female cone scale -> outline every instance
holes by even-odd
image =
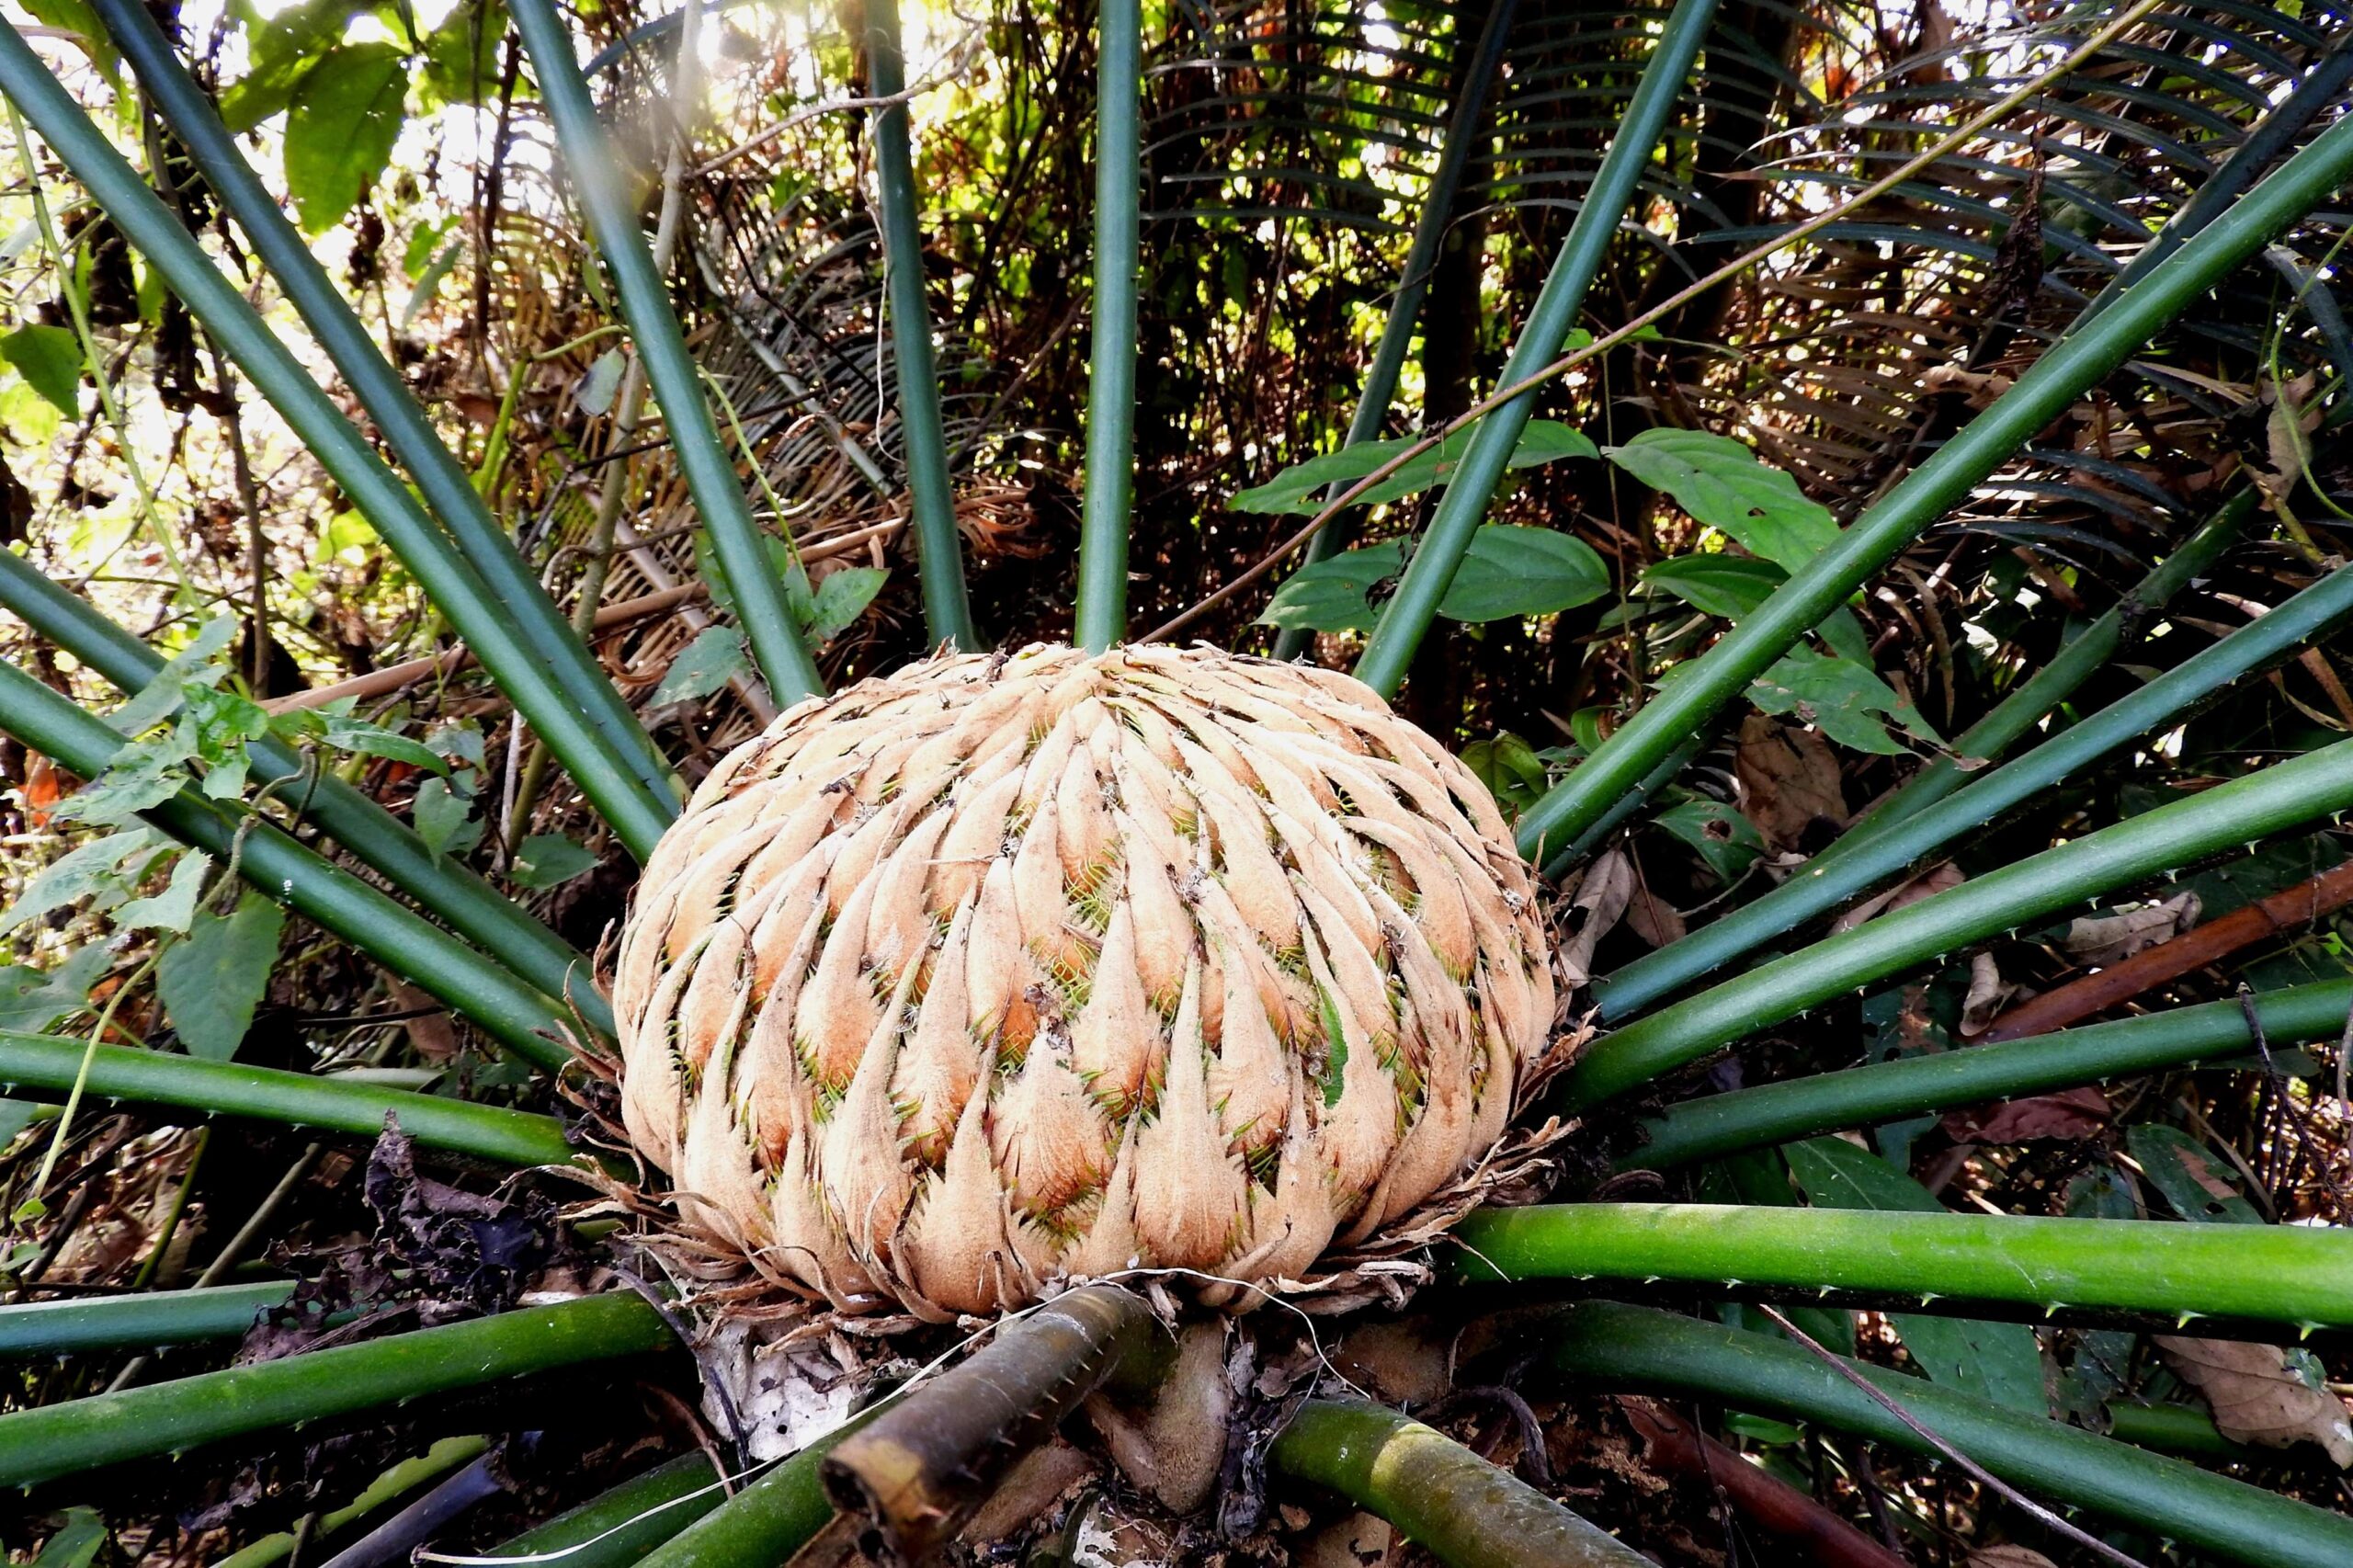
[[[795,707],[720,764],[648,862],[617,961],[624,1120],[633,1144],[674,1180],[681,1223],[788,1289],[855,1310],[897,1303],[928,1316],[1015,1308],[1059,1280],[1139,1267],[1187,1267],[1254,1281],[1305,1277],[1329,1244],[1374,1241],[1482,1161],[1504,1133],[1520,1077],[1543,1051],[1554,1009],[1549,949],[1526,868],[1484,788],[1461,763],[1347,676],[1195,649],[1137,645],[1099,655],[1040,645],[1010,656],[943,656]]]

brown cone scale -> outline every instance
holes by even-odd
[[[1518,1076],[1542,1055],[1554,1004],[1549,953],[1528,872],[1485,790],[1463,766],[1348,676],[1198,649],[1137,646],[1097,656],[1043,645],[1006,656],[944,656],[795,707],[717,767],[651,858],[618,951],[623,1120],[637,1149],[673,1180],[681,1223],[791,1289],[845,1308],[983,1313],[1018,1306],[1067,1278],[1159,1267],[1256,1281],[1305,1278],[1328,1244],[1377,1238],[1480,1162],[1504,1133]]]

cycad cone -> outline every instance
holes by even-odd
[[[944,656],[794,708],[719,765],[651,858],[619,955],[624,1120],[635,1146],[674,1179],[681,1221],[781,1283],[852,1310],[899,1304],[926,1316],[1017,1307],[1063,1279],[1157,1267],[1256,1281],[1305,1277],[1329,1244],[1374,1240],[1480,1162],[1505,1131],[1518,1078],[1542,1051],[1554,1004],[1547,946],[1525,868],[1484,788],[1461,764],[1348,676],[1197,650],[1139,645],[1098,656],[1045,645],[1011,656]]]

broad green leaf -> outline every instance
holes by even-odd
[[[5,1151],[25,1129],[32,1123],[42,1108],[40,1103],[0,1096],[0,1151]]]
[[[107,1541],[108,1529],[97,1512],[85,1505],[68,1508],[63,1524],[51,1535],[33,1562],[33,1568],[88,1568]]]
[[[221,93],[221,113],[230,131],[243,133],[286,108],[295,90],[341,39],[353,14],[353,0],[303,0],[262,17],[251,0],[232,0],[229,10],[244,29],[250,67],[245,75]]]
[[[595,853],[574,840],[561,835],[540,835],[524,838],[509,873],[512,881],[523,887],[534,889],[551,888],[593,869],[599,863]]]
[[[145,826],[134,826],[86,842],[49,865],[33,878],[14,904],[0,913],[0,934],[97,895],[107,906],[130,894],[155,849],[157,835]]]
[[[128,738],[137,738],[177,710],[190,687],[215,686],[228,672],[211,663],[236,632],[236,620],[224,615],[205,621],[189,645],[170,659],[142,687],[107,717],[110,725]]]
[[[119,91],[119,54],[106,28],[85,0],[21,0],[23,9],[38,22],[73,32],[78,46],[108,83]]]
[[[1731,438],[1706,432],[1658,427],[1642,433],[1624,445],[1605,449],[1601,454],[1650,487],[1665,493],[1696,519],[1728,535],[1752,553],[1794,573],[1838,537],[1838,527],[1827,509],[1803,495],[1790,474],[1762,463],[1749,448]]]
[[[244,1040],[276,960],[286,914],[278,905],[257,892],[247,892],[229,916],[201,911],[191,924],[188,937],[165,949],[157,961],[155,974],[158,996],[188,1054],[211,1061],[232,1060]]]
[[[626,369],[626,358],[619,349],[608,349],[595,359],[573,388],[573,400],[583,412],[594,416],[601,416],[609,411]]]
[[[39,1033],[85,1009],[89,991],[109,968],[109,958],[104,946],[95,945],[75,949],[58,964],[47,970],[17,965],[0,967],[0,1028]]]
[[[401,324],[404,330],[413,325],[417,315],[438,297],[441,284],[465,253],[466,244],[463,236],[448,239],[420,275],[416,275],[415,284],[402,312]]]
[[[1766,847],[1756,827],[1738,811],[1726,803],[1705,798],[1691,799],[1657,814],[1654,822],[1697,851],[1710,871],[1727,885],[1742,877]]]
[[[2244,1195],[2231,1165],[2201,1142],[2162,1123],[2135,1124],[2127,1131],[2127,1147],[2134,1161],[2182,1220],[2200,1222],[2266,1223],[2261,1214]]]
[[[79,413],[79,385],[85,361],[73,330],[38,324],[21,326],[0,337],[0,358],[17,370],[30,388],[65,416],[72,417]]]
[[[1891,719],[1931,743],[1936,737],[1920,715],[1869,666],[1800,645],[1768,669],[1749,688],[1750,699],[1766,713],[1792,713],[1820,728],[1830,738],[1855,749],[1900,756],[1905,749],[1887,733],[1881,718]]]
[[[708,697],[750,668],[743,635],[732,628],[715,625],[707,627],[675,657],[649,700],[654,707]]]
[[[175,738],[168,735],[130,746],[119,753],[104,772],[55,808],[56,816],[96,825],[128,826],[138,814],[168,798],[191,782],[188,765],[193,754]]]
[[[879,594],[889,574],[887,569],[869,566],[853,566],[835,570],[817,584],[803,631],[813,642],[826,642],[852,624]]]
[[[416,831],[433,856],[467,853],[481,840],[485,824],[474,817],[472,796],[454,789],[441,778],[427,778],[418,786],[414,801],[413,812]]]
[[[1552,613],[1599,598],[1610,586],[1608,570],[1597,553],[1574,537],[1547,528],[1490,524],[1479,528],[1438,610],[1447,619],[1473,623]]]
[[[1371,630],[1377,615],[1368,601],[1368,590],[1397,575],[1402,569],[1402,545],[1394,540],[1343,551],[1297,571],[1282,585],[1259,619],[1259,624],[1327,631]]]
[[[2049,1407],[2040,1343],[2029,1325],[1916,1314],[1890,1314],[1905,1346],[1932,1381],[1978,1395],[2019,1411],[2047,1416]],[[1840,1139],[1823,1137],[1785,1145],[1783,1152],[1798,1183],[1816,1208],[1945,1213],[1943,1205],[1921,1185],[1881,1158]]]
[[[126,902],[114,914],[115,924],[123,930],[155,929],[185,934],[188,929],[213,859],[209,854],[191,850],[183,853],[175,864],[167,886],[157,893]]]
[[[508,28],[506,6],[497,0],[473,0],[455,7],[442,23],[424,39],[423,83],[432,100],[441,104],[463,104],[482,102],[486,95],[495,93],[500,80],[500,46]]]
[[[448,766],[438,753],[424,744],[381,725],[353,718],[325,714],[319,733],[325,745],[346,753],[379,756],[436,772],[445,771]]]
[[[319,234],[343,218],[386,165],[404,121],[410,67],[401,51],[387,43],[361,43],[333,48],[291,90],[285,138],[285,180],[306,233]]]
[[[1705,613],[1737,622],[1760,606],[1789,575],[1783,569],[1768,562],[1719,552],[1709,551],[1667,558],[1646,567],[1640,576],[1643,584],[1670,594]]]
[[[1415,445],[1418,438],[1410,437],[1360,443],[1310,459],[1281,472],[1266,484],[1243,491],[1234,497],[1235,509],[1250,512],[1312,516],[1323,507],[1323,493],[1336,483],[1346,486],[1367,476]],[[1467,449],[1475,427],[1454,433],[1358,498],[1356,505],[1377,505],[1424,491],[1444,481]],[[1572,427],[1556,421],[1530,419],[1507,465],[1516,470],[1571,457],[1594,457],[1598,453],[1591,441]]]
[[[1505,731],[1491,739],[1470,744],[1461,752],[1461,759],[1485,786],[1508,815],[1515,816],[1539,800],[1549,785],[1548,770],[1540,756],[1520,736]]]

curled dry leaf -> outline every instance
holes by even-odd
[[[1625,915],[1626,925],[1649,946],[1659,949],[1680,939],[1688,933],[1682,915],[1646,887],[1636,888],[1630,899]]]
[[[1942,1119],[1943,1131],[1957,1142],[2008,1143],[2037,1140],[2074,1141],[2096,1135],[2106,1126],[2111,1110],[2104,1092],[2095,1085],[2085,1085],[2064,1091],[1952,1111]]]
[[[1880,915],[1897,911],[1961,885],[1967,878],[1949,860],[1935,866],[1921,875],[1854,905],[1837,917],[1832,928],[1834,932],[1843,932]]]
[[[1570,934],[1560,951],[1560,966],[1566,987],[1574,992],[1590,979],[1592,959],[1598,942],[1623,917],[1635,890],[1631,858],[1621,850],[1612,848],[1595,861],[1586,873],[1570,905],[1567,920]]]
[[[1966,1037],[1984,1032],[2013,999],[2027,994],[2026,988],[2005,980],[1991,954],[1980,952],[1972,957],[1969,985],[1965,994],[1960,1019],[1960,1032]]]
[[[2276,1346],[2158,1335],[2152,1337],[2170,1366],[2206,1397],[2219,1429],[2228,1437],[2261,1446],[2283,1449],[2306,1440],[2323,1448],[2340,1469],[2353,1467],[2353,1422],[2339,1396],[2306,1382],[2290,1364],[2287,1352]]]
[[[1796,850],[1812,824],[1821,819],[1843,825],[1847,814],[1837,760],[1825,740],[1816,732],[1779,722],[1759,713],[1745,719],[1734,744],[1734,772],[1742,789],[1741,809],[1771,847],[1779,853]]]
[[[2006,1543],[1979,1549],[1971,1552],[1967,1560],[1967,1568],[2057,1568],[2052,1560],[2032,1549],[2018,1545]]]
[[[2061,940],[2061,946],[2071,956],[2091,969],[2109,966],[2170,939],[2197,925],[2201,904],[2196,892],[2186,891],[2164,901],[2132,907],[2109,915],[2075,919]]]

